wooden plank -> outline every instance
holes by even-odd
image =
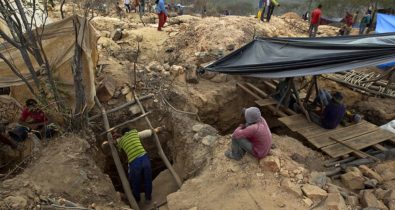
[[[378,150],[383,151],[384,152],[389,150],[385,147],[379,144],[374,144],[376,145],[371,146]]]
[[[344,142],[346,143],[346,144],[354,148],[359,150],[379,143],[392,138],[394,137],[394,134],[384,130],[377,130],[377,131],[360,136]],[[353,152],[352,150],[343,145],[339,144],[334,144],[320,149],[332,157],[339,157],[346,154]]]
[[[246,87],[239,83],[237,83],[237,87],[238,86],[243,90],[258,100],[262,99],[261,97],[256,94]],[[288,115],[281,111],[278,111],[277,113],[280,117],[284,117]],[[267,106],[267,107],[270,111],[275,112],[275,108],[272,106]]]
[[[350,139],[356,137],[369,133],[373,132],[379,129],[378,127],[373,124],[367,123],[359,123],[354,126],[346,127],[339,129],[332,130],[328,130],[320,135],[317,135],[313,137],[306,137],[310,143],[311,142],[315,147],[319,148],[331,145],[337,143],[330,139],[332,138],[330,137],[335,138],[341,140],[341,141],[345,141]]]
[[[353,154],[353,155],[359,158],[367,158],[368,156],[364,153],[356,151],[351,153]]]
[[[277,101],[273,100],[275,99],[267,98],[269,99],[264,99],[256,100],[255,103],[261,107],[265,107],[265,106],[277,104]]]
[[[352,125],[345,127],[341,125],[340,125],[335,129],[327,129],[320,127],[320,129],[310,130],[309,129],[301,130],[298,132],[303,132],[303,135],[308,138],[311,138],[327,134],[332,133],[341,132],[345,130],[353,128],[362,124],[372,124],[364,120],[363,121],[357,124]]]
[[[381,160],[377,158],[361,151],[353,147],[347,143],[331,137],[331,139],[344,146],[352,150],[353,151],[352,153],[357,156],[361,158],[369,157],[369,158],[373,159],[371,160],[379,161]]]
[[[316,123],[308,122],[308,121],[303,114],[298,114],[296,115],[289,116],[287,117],[279,118],[278,120],[284,124],[290,129],[296,132],[302,129],[307,129],[305,128],[314,129],[319,128],[321,127],[315,124]]]

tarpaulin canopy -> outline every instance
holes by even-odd
[[[244,75],[256,77],[275,78],[294,77],[298,76],[315,75],[345,71],[361,67],[374,66],[395,61],[395,33],[389,33],[385,34],[378,34],[359,36],[326,37],[318,38],[260,38],[256,39],[239,49],[219,60],[205,67],[205,70],[222,73],[238,75]]]
[[[377,17],[376,32],[379,33],[384,33],[395,32],[395,16],[391,15],[389,15],[378,13]]]
[[[68,18],[46,25],[43,32],[42,39],[42,44],[47,56],[48,61],[52,69],[53,78],[62,95],[66,100],[67,107],[73,107],[75,99],[74,81],[72,69],[72,60],[74,56],[76,43],[75,29],[73,23],[74,17],[68,17]],[[86,22],[84,18],[78,17],[77,19],[80,24],[78,29],[79,33],[78,42],[82,48],[82,53],[81,57],[82,63],[82,76],[88,108],[93,107],[95,94],[94,73],[98,59],[97,46],[97,32],[90,23]],[[24,101],[32,96],[22,79],[12,71],[4,60],[0,59],[0,87],[11,87],[11,96],[20,101]],[[19,71],[20,74],[30,82],[32,82],[32,76],[23,59],[19,50],[7,42],[0,43],[0,53],[4,55],[7,59],[12,61],[15,66]],[[34,68],[39,71],[40,67],[32,58]]]

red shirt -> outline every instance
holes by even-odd
[[[272,135],[268,125],[267,125],[266,121],[262,118],[261,117],[261,122],[258,122],[243,129],[242,127],[238,127],[234,132],[232,135],[232,138],[239,139],[243,138],[246,139],[251,142],[252,146],[253,153],[256,158],[261,159],[267,156],[270,151],[272,143]]]
[[[47,121],[48,120],[45,115],[43,111],[38,109],[39,110],[31,112],[26,106],[21,113],[20,121],[26,122],[25,121],[30,117],[32,119],[33,123],[42,123]]]
[[[311,24],[319,24],[319,21],[321,17],[322,12],[321,9],[317,8],[314,10],[313,11],[311,17]]]
[[[353,16],[351,15],[346,15],[345,20],[347,26],[350,27],[353,25]]]

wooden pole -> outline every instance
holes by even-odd
[[[281,105],[284,101],[285,99],[285,101],[289,98],[291,89],[290,81],[288,81],[288,84],[285,95],[283,96],[282,97],[276,107],[276,110],[275,115],[279,109]],[[290,80],[292,80],[291,78]]]
[[[372,160],[379,161],[381,160],[373,156],[359,150],[354,148],[354,147],[351,146],[344,142],[332,137],[330,137],[330,139],[342,145],[347,147],[348,148],[352,150],[356,153],[359,154],[363,154],[361,155],[366,156],[372,159]]]
[[[342,80],[332,77],[324,77],[326,78],[333,81],[340,83],[350,88],[355,88],[360,90],[365,91],[369,93],[377,95],[391,98],[395,98],[395,96],[379,92],[380,91],[375,91],[367,88],[352,84],[346,82]]]
[[[135,210],[139,210],[140,209],[135,199],[132,194],[129,182],[128,181],[126,174],[124,170],[118,153],[116,147],[115,147],[113,138],[111,134],[107,132],[107,139],[109,143],[111,151],[111,153],[119,175],[121,180],[122,185],[130,206],[131,207]],[[103,119],[105,130],[109,130],[109,128],[110,128],[106,110],[105,109],[101,104],[98,98],[95,95],[95,100],[101,111],[103,116]]]
[[[106,111],[106,114],[109,114],[117,111],[124,108],[128,107],[128,106],[136,104],[136,101],[134,100],[131,101],[126,103],[120,106],[110,110]],[[151,94],[149,95],[143,96],[139,98],[140,101],[152,98],[154,96]],[[90,121],[94,120],[102,116],[102,112],[101,114],[95,115],[89,118]]]
[[[311,96],[314,85],[314,77],[316,76],[313,76],[312,81],[311,79],[310,84],[308,88],[306,96],[303,103],[304,107],[307,107],[307,103],[308,103]]]
[[[145,115],[145,117],[144,117],[148,125],[153,132],[154,137],[157,149],[158,149],[158,153],[161,158],[172,175],[176,182],[179,188],[182,186],[182,182],[180,178],[176,172],[168,159],[165,154],[161,146],[158,135],[154,131],[154,129],[148,117]],[[135,91],[133,91],[134,96],[137,103],[138,104],[143,115],[146,113],[140,101],[137,96]]]
[[[237,83],[237,87],[238,86],[243,90],[258,100],[263,99],[257,95],[241,84],[239,83]],[[288,116],[288,115],[281,111],[280,110],[277,114],[281,117],[285,117]],[[266,107],[268,108],[268,109],[274,113],[275,111],[275,107],[270,105]],[[247,85],[249,84],[248,82]]]
[[[127,124],[129,124],[143,118],[151,113],[151,111],[148,112],[133,119],[129,120],[117,125],[102,133],[99,135],[103,135],[105,134],[113,131],[114,130]]]
[[[292,77],[291,87],[295,94],[296,98],[296,100],[302,111],[305,115],[308,121],[311,122],[311,120],[309,114],[301,102],[298,91],[296,88],[296,86],[293,78]]]
[[[245,84],[254,90],[259,94],[265,98],[270,98],[270,96],[255,86],[250,83],[247,83]],[[280,116],[288,116],[288,114],[291,115],[295,115],[296,113],[289,109],[283,106],[280,107],[283,108],[284,112],[280,110],[279,109],[277,114]],[[274,113],[276,112],[275,109],[275,107],[271,105],[270,105],[266,107]],[[242,86],[238,84],[242,89],[246,91],[244,85],[242,88]],[[262,98],[258,96],[258,100],[261,100]]]

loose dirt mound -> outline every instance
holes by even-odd
[[[24,204],[18,209],[31,209],[40,203],[40,199],[47,198],[57,198],[61,197],[73,202],[86,206],[95,203],[97,207],[117,208],[123,206],[108,176],[102,173],[92,158],[89,154],[92,154],[92,149],[87,141],[75,135],[69,135],[51,140],[50,144],[40,152],[38,159],[31,165],[21,174],[11,179],[5,180],[0,187],[0,209],[7,209],[7,206],[16,205],[10,201],[20,200],[19,204]]]
[[[230,140],[230,135],[219,138],[218,145],[214,153],[215,155],[211,164],[205,168],[202,174],[185,182],[181,189],[177,192],[172,194],[167,197],[168,203],[168,209],[187,209],[195,207],[198,209],[276,209],[282,208],[287,209],[309,209],[298,195],[291,194],[282,187],[280,185],[281,180],[289,177],[288,172],[297,171],[303,179],[293,178],[289,178],[300,184],[306,183],[308,179],[308,171],[302,168],[303,165],[294,162],[290,157],[293,152],[282,151],[282,146],[273,150],[273,154],[272,158],[279,159],[281,164],[281,175],[261,167],[262,163],[259,164],[256,159],[247,154],[241,161],[228,160],[223,154],[228,148],[228,144]],[[314,152],[307,149],[294,139],[274,135],[274,142],[282,141],[281,139],[285,138],[287,142],[294,146],[299,145],[301,156],[306,157]]]
[[[280,17],[283,18],[288,19],[292,19],[303,20],[302,17],[300,17],[297,13],[291,12],[289,12],[284,14]]]
[[[252,40],[255,37],[307,37],[308,23],[300,19],[293,19],[273,17],[271,23],[262,22],[252,17],[228,16],[226,17],[209,17],[201,19],[183,17],[182,19],[174,18],[173,22],[180,22],[180,27],[173,29],[171,27],[170,39],[166,42],[164,47],[167,52],[172,51],[181,55],[182,60],[192,61],[201,58],[203,52],[212,54],[216,57],[220,57],[238,48]],[[321,34],[326,36],[335,34],[336,28],[320,27]],[[206,62],[211,59],[205,59]],[[174,36],[171,35],[174,31]],[[290,14],[288,16],[295,16]]]

